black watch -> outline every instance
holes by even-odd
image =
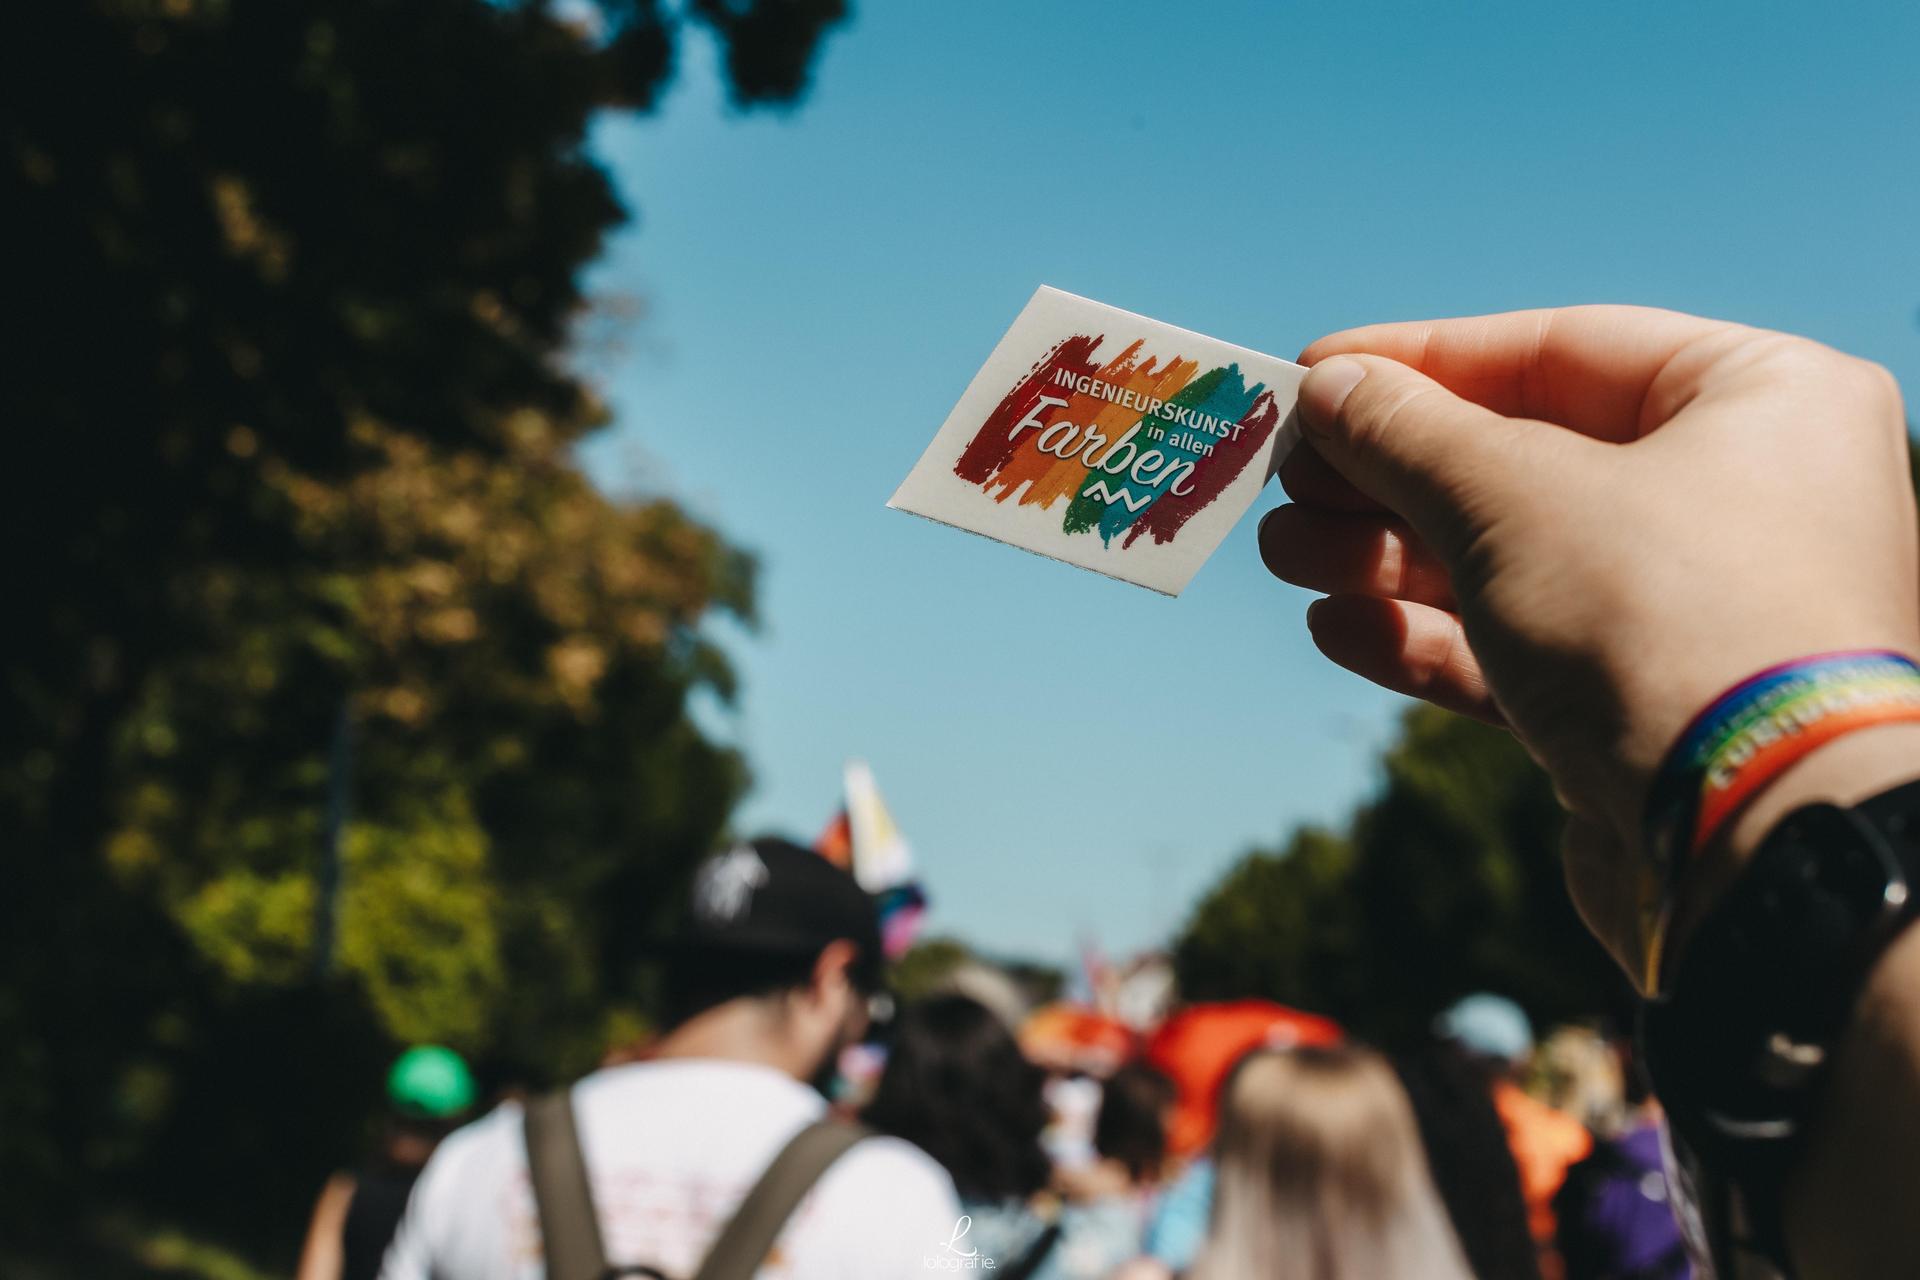
[[[1888,945],[1920,912],[1920,783],[1912,781],[1849,809],[1818,803],[1793,811],[1774,828],[1739,877],[1698,926],[1674,973],[1669,995],[1642,1006],[1641,1036],[1647,1069],[1677,1142],[1700,1168],[1738,1188],[1753,1244],[1785,1266],[1778,1207],[1779,1186],[1796,1155],[1830,1057],[1869,973]]]

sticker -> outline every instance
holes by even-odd
[[[1177,595],[1249,506],[1299,436],[1292,412],[1304,367],[1054,289],[1042,286],[1003,337],[890,502],[891,506],[1171,595]]]

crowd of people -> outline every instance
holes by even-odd
[[[535,1264],[560,1272],[547,1235],[589,1206],[596,1234],[586,1274],[706,1275],[700,1268],[785,1139],[820,1122],[840,1125],[851,1147],[805,1171],[766,1275],[897,1276],[919,1270],[990,1270],[1004,1280],[1213,1280],[1267,1273],[1263,1258],[1312,1258],[1314,1276],[1507,1280],[1676,1280],[1690,1273],[1659,1165],[1656,1111],[1630,1101],[1620,1044],[1583,1027],[1565,1027],[1536,1050],[1526,1014],[1502,996],[1474,994],[1437,1017],[1431,1043],[1390,1056],[1349,1040],[1328,1024],[1252,1000],[1208,1021],[1201,1008],[1078,1048],[1042,1038],[1058,1007],[1029,1011],[1013,981],[977,962],[956,969],[931,993],[892,1009],[880,975],[857,958],[875,939],[871,906],[850,876],[801,846],[766,838],[718,854],[697,878],[688,929],[671,947],[678,964],[668,1030],[567,1092],[583,1178],[569,1188],[542,1188],[529,1103],[513,1099],[454,1138],[422,1179],[430,1153],[475,1102],[474,1080],[456,1055],[436,1045],[409,1049],[387,1082],[393,1115],[367,1168],[329,1181],[313,1214],[300,1280],[366,1280],[386,1276],[525,1276]],[[1155,1030],[1205,1022],[1201,1051]]]
[[[1900,396],[1885,372],[1802,339],[1662,312],[1609,306],[1354,330],[1309,347],[1298,415],[1305,442],[1280,473],[1293,502],[1262,523],[1261,552],[1276,575],[1325,593],[1308,623],[1324,653],[1377,682],[1511,727],[1548,772],[1568,810],[1567,877],[1583,916],[1647,998],[1638,1049],[1576,1027],[1536,1044],[1522,1014],[1492,994],[1445,1011],[1430,1044],[1394,1058],[1330,1032],[1256,1036],[1196,1075],[1164,1071],[1147,1045],[1089,1072],[1033,1060],[1004,1002],[957,989],[891,1009],[873,904],[850,877],[807,849],[770,839],[727,849],[702,867],[666,972],[665,1030],[640,1061],[607,1068],[548,1098],[503,1105],[445,1139],[415,1179],[379,1274],[390,1280],[591,1280],[596,1277],[897,1277],[931,1269],[1049,1277],[1494,1278],[1911,1274],[1920,1106],[1920,893],[1920,787],[1920,553]],[[847,1050],[878,1035],[886,1060],[867,1098],[832,1083]],[[333,1188],[314,1231],[352,1220],[362,1190]]]

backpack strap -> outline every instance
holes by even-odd
[[[529,1172],[539,1222],[548,1280],[601,1280],[609,1270],[573,1110],[571,1089],[564,1089],[529,1101],[524,1107],[524,1130]]]
[[[872,1133],[862,1125],[824,1119],[804,1127],[774,1159],[722,1229],[692,1280],[749,1280],[766,1259],[784,1225],[807,1192],[842,1154]]]

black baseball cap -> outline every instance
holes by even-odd
[[[870,993],[882,987],[882,953],[876,901],[851,876],[820,854],[779,837],[762,836],[710,855],[695,871],[686,917],[664,946],[668,955],[691,963],[703,958],[812,957],[834,940],[851,940],[860,952],[849,973],[856,984]]]

